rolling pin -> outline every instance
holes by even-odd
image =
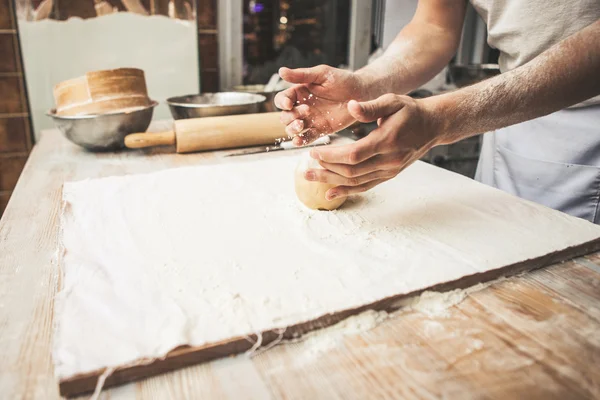
[[[248,114],[175,120],[173,130],[159,133],[135,133],[125,136],[125,145],[129,148],[141,148],[165,145],[176,145],[177,153],[224,149],[262,145],[274,144],[280,139],[287,138],[284,125],[279,120],[280,112]]]

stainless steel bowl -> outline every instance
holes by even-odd
[[[266,97],[266,101],[261,105],[260,112],[273,112],[278,111],[274,103],[274,98],[278,91],[265,92],[264,89],[266,85],[257,84],[255,85],[238,85],[233,87],[232,89],[237,92],[252,93],[261,95]]]
[[[58,128],[70,141],[81,146],[90,151],[107,151],[120,149],[124,147],[124,137],[130,133],[145,132],[151,122],[154,108],[158,103],[153,101],[151,105],[145,108],[122,112],[117,112],[94,115],[72,116],[62,116],[56,115],[56,109],[50,110],[46,115],[52,117]]]
[[[222,92],[218,93],[208,93],[197,95],[189,95],[169,98],[167,101],[174,119],[181,119],[218,116],[253,113],[258,113],[262,103],[266,101],[266,96],[250,93],[228,92]]]

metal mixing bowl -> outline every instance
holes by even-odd
[[[258,84],[254,85],[238,85],[233,87],[232,89],[237,92],[252,93],[258,94],[266,97],[266,102],[262,103],[260,111],[263,112],[273,112],[278,111],[274,103],[274,98],[278,91],[265,92],[264,89],[266,85]]]
[[[120,149],[124,147],[124,137],[131,133],[145,132],[151,122],[154,108],[158,103],[153,101],[151,105],[145,108],[129,111],[125,111],[94,115],[72,116],[62,116],[56,115],[56,109],[50,110],[46,115],[52,117],[58,128],[70,141],[81,146],[90,151],[104,151]]]
[[[258,113],[262,103],[266,101],[266,96],[250,93],[228,92],[221,92],[219,93],[208,93],[197,95],[190,95],[174,97],[167,99],[167,103],[169,106],[174,119],[182,119],[252,113]]]

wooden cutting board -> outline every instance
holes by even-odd
[[[254,162],[241,161],[226,165],[166,171],[158,174],[86,182],[67,186],[65,192],[68,204],[64,228],[73,238],[95,236],[91,227],[115,223],[115,219],[98,214],[98,219],[84,224],[78,218],[79,210],[101,206],[117,212],[125,225],[149,233],[139,245],[154,254],[143,254],[126,262],[133,278],[153,273],[151,281],[160,282],[159,291],[168,298],[178,295],[171,290],[208,291],[200,297],[214,303],[226,292],[213,291],[202,282],[225,282],[237,275],[234,298],[243,300],[233,308],[227,300],[217,312],[227,314],[237,331],[221,332],[202,344],[202,334],[192,343],[179,342],[159,358],[151,354],[142,354],[147,360],[133,359],[116,368],[105,382],[108,386],[251,349],[260,335],[263,345],[280,338],[291,338],[367,309],[388,310],[397,307],[399,301],[427,289],[446,290],[528,270],[600,249],[600,228],[586,222],[510,196],[449,172],[421,163],[413,166],[396,179],[365,195],[352,199],[344,209],[330,213],[308,211],[295,201],[291,178],[296,161],[291,154],[274,155],[268,161]],[[60,385],[63,395],[92,391],[106,364],[96,369],[63,378]],[[66,283],[76,271],[92,271],[99,260],[92,257],[82,261],[66,257],[61,261]],[[102,329],[115,321],[95,319],[94,326],[67,324],[61,311],[64,304],[57,307],[56,321],[70,332],[81,334],[82,329]],[[179,257],[183,252],[190,255],[178,259],[178,265],[193,265],[194,269],[178,269],[178,287],[169,289],[173,270],[165,269],[162,257]],[[131,254],[131,243],[104,235],[103,245],[114,254]],[[119,297],[95,299],[102,304],[111,304],[135,328],[135,316],[128,315],[125,307],[119,307]],[[280,314],[248,320],[236,317],[231,310],[242,310],[244,315],[264,309]],[[263,304],[265,294],[270,301],[284,301],[288,304],[309,304],[308,308],[270,307]],[[161,218],[163,233],[157,233],[148,222],[149,215]],[[200,306],[183,312],[193,326],[203,314],[195,314]],[[77,249],[82,254],[103,254],[103,247],[92,244],[91,248]],[[251,285],[250,273],[264,277],[257,293]],[[94,290],[85,290],[85,276],[81,275],[76,282],[92,301]],[[103,268],[109,273],[119,265],[107,263]],[[108,335],[103,335],[105,348],[112,348]],[[151,308],[145,311],[159,316],[161,309]],[[242,223],[253,227],[252,234],[240,227]],[[64,237],[67,256],[72,242]],[[215,223],[230,229],[215,231]],[[184,228],[187,235],[176,235],[176,230]],[[185,251],[190,248],[197,249],[197,256]],[[180,239],[165,247],[171,237]],[[189,190],[192,183],[203,190]],[[140,282],[128,282],[133,287],[140,287]],[[236,275],[224,272],[233,267]],[[295,255],[282,259],[280,253]],[[186,300],[177,304],[186,309]],[[301,281],[293,286],[297,274]],[[321,293],[336,293],[324,298]],[[63,296],[66,305],[71,300]]]

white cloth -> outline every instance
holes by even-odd
[[[498,188],[512,194],[596,223],[600,223],[599,203],[600,199],[600,105],[563,110],[546,116],[485,134],[476,177],[481,182]]]
[[[599,223],[598,207],[600,188],[600,96],[596,96],[562,111],[540,118],[488,133],[484,137],[476,179],[510,193],[594,222]],[[471,0],[474,7],[486,22],[488,27],[488,44],[500,51],[499,63],[502,73],[523,65],[554,45],[598,20],[600,16],[600,0],[549,1],[545,0]]]
[[[340,210],[330,212],[312,211],[300,204],[295,195],[293,177],[298,157],[273,153],[268,160],[234,162],[163,171],[149,174],[105,178],[65,184],[63,191],[64,210],[61,219],[61,288],[55,309],[54,361],[56,374],[60,378],[161,357],[179,345],[198,346],[246,336],[256,339],[255,332],[285,327],[394,296],[537,257],[600,237],[600,227],[515,197],[420,161],[395,178],[360,196],[350,198]]]

